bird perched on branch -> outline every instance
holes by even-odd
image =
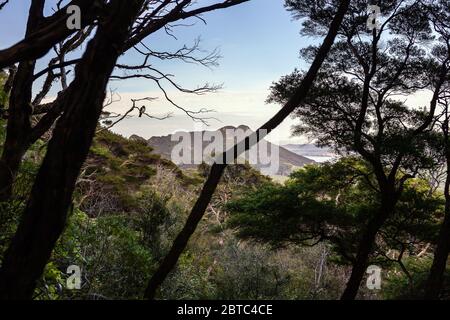
[[[143,117],[142,116],[145,112],[146,111],[146,107],[144,106],[142,106],[139,110],[139,117]]]

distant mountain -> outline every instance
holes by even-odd
[[[258,158],[258,163],[255,164],[249,163],[255,168],[267,175],[278,175],[287,176],[296,168],[304,166],[305,164],[314,163],[315,161],[291,151],[284,147],[278,146],[279,150],[279,166],[275,168],[269,165],[261,163]],[[153,147],[155,152],[160,154],[165,158],[170,159],[173,148],[180,142],[176,141],[172,141],[172,135],[165,136],[153,137],[148,140],[148,144]],[[224,142],[225,147],[227,140],[230,146],[233,141],[229,141],[235,138],[228,134],[227,130],[241,129],[247,132],[251,130],[248,126],[243,126],[235,127],[231,126],[226,126],[215,131],[203,131],[202,134],[209,133],[213,134],[219,131],[221,132],[223,137],[225,137]],[[276,146],[264,139],[262,140],[267,144],[268,156],[270,157],[271,153],[270,151]],[[197,166],[192,164],[184,164],[179,167],[186,168],[191,168]],[[203,141],[203,151],[211,142],[207,141]],[[192,144],[195,138],[194,132],[189,132],[191,138]],[[193,148],[191,148],[191,154],[193,158]],[[249,159],[248,152],[246,159]]]
[[[332,149],[325,147],[318,147],[314,144],[288,144],[281,146],[284,148],[296,154],[313,160],[317,162],[324,162],[332,159],[338,156]]]

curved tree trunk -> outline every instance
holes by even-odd
[[[350,2],[349,0],[342,0],[328,32],[310,68],[301,84],[292,97],[277,114],[256,131],[256,139],[252,139],[248,138],[243,141],[245,148],[236,145],[222,155],[222,159],[234,159],[239,156],[238,151],[247,150],[262,139],[265,135],[274,129],[292,113],[305,97],[313,83],[320,68],[333,44]],[[195,204],[182,230],[176,238],[170,250],[157,270],[150,280],[146,289],[144,297],[147,299],[154,299],[157,290],[175,266],[181,254],[186,247],[190,238],[196,229],[198,224],[202,218],[220,180],[226,165],[214,163],[212,167],[208,178],[204,185],[200,195]]]
[[[30,299],[54,247],[66,224],[67,215],[76,181],[80,169],[88,153],[103,105],[107,84],[123,46],[129,34],[129,30],[142,5],[143,0],[124,1],[120,0],[112,0],[111,5],[111,13],[99,27],[94,39],[90,42],[80,64],[76,67],[74,80],[69,87],[63,102],[66,110],[57,123],[45,157],[36,179],[25,211],[12,242],[5,255],[0,273],[0,299]]]

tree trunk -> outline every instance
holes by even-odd
[[[31,108],[30,104],[32,91],[33,77],[35,62],[30,62],[26,61],[19,64],[18,70],[16,75],[10,96],[8,112],[7,133],[2,154],[0,160],[0,201],[6,201],[11,197],[13,184],[14,180],[19,169],[23,157],[28,145],[28,138],[31,126],[30,122]]]
[[[14,145],[9,145],[5,144],[2,157],[0,160],[0,202],[9,200],[12,195],[14,180],[20,167],[20,164],[24,155],[23,149],[19,143],[14,143]]]
[[[3,151],[0,160],[0,201],[5,201],[9,199],[12,193],[13,181],[19,169],[21,161],[28,145],[28,138],[31,128],[30,117],[32,113],[31,101],[32,97],[32,89],[34,78],[34,73],[36,60],[21,62],[13,79],[9,102],[8,113],[7,133]],[[27,36],[33,33],[34,29],[38,26],[43,16],[44,0],[34,0],[31,4],[29,11],[26,34]]]
[[[251,139],[247,138],[243,143],[245,148],[236,145],[222,155],[223,160],[234,159],[239,156],[238,152],[250,149],[253,145],[261,140],[264,136],[275,128],[288,117],[303,100],[307,94],[314,81],[319,70],[333,44],[350,2],[349,0],[342,0],[328,32],[310,68],[301,84],[292,97],[277,114],[256,131],[256,139]],[[170,272],[175,266],[181,254],[186,247],[191,236],[196,229],[198,224],[202,218],[220,180],[226,165],[214,163],[212,167],[208,178],[204,185],[200,195],[195,204],[182,230],[176,238],[169,252],[149,282],[144,295],[145,299],[154,299],[157,290]]]
[[[439,299],[440,292],[441,292],[444,279],[444,275],[450,250],[450,150],[448,130],[448,117],[443,127],[445,139],[445,151],[447,166],[446,178],[444,191],[445,199],[445,215],[443,223],[440,230],[437,245],[434,254],[434,258],[427,281],[425,285],[425,289],[424,298],[430,300],[435,300]],[[448,114],[448,110],[446,110],[446,114]]]
[[[95,36],[88,46],[82,60],[76,68],[74,80],[68,88],[67,95],[64,99],[65,111],[57,123],[45,157],[37,176],[23,216],[15,235],[5,255],[0,273],[0,299],[30,299],[54,247],[66,224],[67,214],[78,174],[89,150],[103,105],[107,84],[129,32],[131,26],[142,5],[143,0],[124,1],[114,0],[110,2],[111,14],[101,23]]]
[[[434,300],[439,299],[439,295],[441,291],[444,280],[444,274],[445,272],[450,249],[450,199],[446,199],[445,212],[446,210],[444,221],[440,231],[439,237],[436,249],[434,255],[432,266],[426,283],[425,290],[425,299]]]
[[[396,202],[393,196],[386,195],[384,196],[379,210],[375,217],[372,218],[367,227],[360,241],[355,261],[353,265],[351,275],[348,281],[345,289],[341,297],[341,300],[353,300],[356,298],[362,279],[364,278],[365,272],[368,266],[369,257],[372,252],[376,239],[376,235],[386,220],[394,210]]]
[[[372,223],[368,227],[361,240],[358,250],[355,262],[352,269],[351,275],[346,285],[346,287],[341,297],[341,300],[354,300],[359,290],[360,285],[365,273],[367,267],[367,263],[374,244],[379,227],[378,224]]]

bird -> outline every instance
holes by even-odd
[[[139,117],[143,117],[142,116],[145,112],[146,111],[146,107],[144,106],[142,106],[139,110]]]

